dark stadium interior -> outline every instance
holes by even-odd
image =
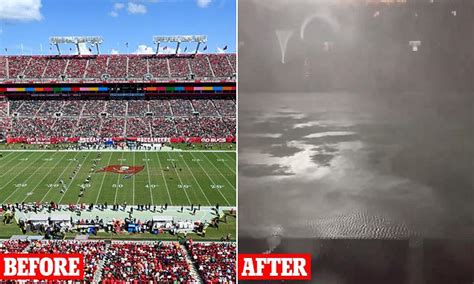
[[[327,5],[309,1],[295,1],[299,4],[271,5],[271,1],[260,1],[244,0],[239,7],[239,13],[245,16],[239,27],[239,64],[243,71],[239,75],[242,91],[314,91],[339,90],[414,91],[418,90],[437,91],[445,90],[472,91],[474,86],[470,76],[474,70],[474,26],[471,21],[474,10],[474,2],[468,0],[436,1],[432,5],[428,1],[409,1],[405,4],[365,4]],[[279,29],[294,30],[287,47],[285,66],[278,60],[281,56],[277,38],[274,32]],[[320,14],[336,21],[337,25],[333,27],[319,18],[314,19],[306,26],[304,41],[300,36],[302,20],[310,17],[314,14]],[[418,52],[410,52],[409,40],[421,40],[421,46]],[[329,54],[322,49],[323,41],[332,41],[336,44]],[[308,78],[305,74],[305,58],[313,75]],[[373,17],[377,10],[381,16]],[[451,11],[457,11],[456,16],[451,15]],[[253,64],[257,57],[259,64]]]
[[[412,248],[406,240],[372,240],[328,239],[284,239],[274,253],[312,253],[312,275],[315,283],[344,283],[348,284],[357,283],[391,283],[395,284],[406,283],[472,283],[474,258],[472,253],[474,248],[473,242],[462,241],[438,240],[425,239],[422,247],[415,244]],[[264,241],[251,238],[239,238],[239,253],[253,253],[266,246]]]
[[[244,0],[239,2],[239,39],[239,252],[313,252],[313,283],[470,283],[474,282],[474,249],[473,172],[474,86],[470,77],[474,69],[474,1],[397,1],[405,3],[378,4],[355,1],[337,1],[329,4],[325,1],[256,1]],[[283,63],[279,41],[285,34],[289,36]],[[414,52],[408,41],[420,41],[421,45]]]

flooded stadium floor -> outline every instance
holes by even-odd
[[[315,243],[325,249],[312,251],[320,269],[320,283],[472,283],[474,279],[474,244],[474,130],[474,97],[470,94],[405,93],[401,94],[306,93],[241,93],[239,97],[239,217],[240,252],[290,251],[299,245],[312,249]]]
[[[471,284],[473,280],[474,266],[474,241],[460,241],[428,239],[414,244],[408,241],[396,240],[359,240],[349,239],[345,240],[339,239],[335,240],[325,239],[305,239],[294,238],[282,240],[275,253],[312,253],[312,282],[319,284],[357,284],[361,283],[368,284],[418,284],[422,283],[431,284],[444,284],[448,283],[465,284]],[[239,238],[239,253],[252,253],[268,246],[264,239],[244,238]]]

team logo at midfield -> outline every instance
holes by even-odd
[[[97,172],[111,172],[115,173],[120,174],[132,175],[137,173],[143,170],[144,168],[144,166],[136,166],[118,165],[110,165],[108,166],[96,171]]]

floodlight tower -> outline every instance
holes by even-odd
[[[57,49],[59,55],[61,55],[61,51],[59,45],[60,44],[56,42],[55,45]]]
[[[202,35],[200,36],[196,36],[197,45],[195,50],[194,54],[197,54],[200,46],[202,42],[203,43],[207,42],[207,36],[202,36]]]
[[[104,42],[103,41],[102,37],[98,36],[55,36],[49,38],[49,43],[54,44],[57,48],[59,55],[61,55],[59,44],[74,44],[76,47],[78,55],[81,55],[80,44],[83,43],[88,43],[92,44],[96,46],[97,54],[101,54],[100,53],[99,45]]]
[[[409,45],[412,47],[412,51],[414,52],[418,51],[418,50],[421,45],[421,41],[417,40],[415,41],[409,41]]]
[[[200,44],[207,41],[207,36],[201,35],[176,35],[172,36],[155,36],[153,37],[153,41],[156,45],[156,52],[157,56],[159,53],[159,49],[160,43],[165,42],[173,42],[177,43],[175,54],[178,54],[180,45],[183,42],[197,42],[198,44],[195,53],[197,53],[199,48]]]

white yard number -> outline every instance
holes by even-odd
[[[113,184],[112,187],[115,188],[123,188],[123,184]]]
[[[119,158],[121,159],[118,159],[118,161],[125,161],[127,160],[123,158]]]
[[[26,183],[23,183],[19,184],[15,184],[14,186],[17,188],[23,188],[27,186],[27,184]]]
[[[168,161],[176,161],[176,159],[169,158],[169,159],[166,160]]]
[[[154,184],[148,184],[144,186],[147,188],[155,188],[158,186]]]
[[[59,186],[59,184],[47,184],[47,187],[50,188],[58,188]]]
[[[220,158],[216,160],[219,162],[224,162],[227,160]]]
[[[141,160],[147,162],[151,161],[149,158],[144,158]]]
[[[190,185],[186,184],[180,184],[179,183],[178,188],[183,189],[187,189],[191,187]]]
[[[99,158],[94,158],[96,159],[92,159],[92,161],[101,161],[101,159]]]
[[[21,161],[28,161],[28,158],[20,158],[22,159],[18,159]]]
[[[54,159],[50,158],[44,158],[43,161],[51,161]]]
[[[213,189],[220,189],[225,188],[223,187],[225,186],[221,185],[212,184],[211,187]]]

